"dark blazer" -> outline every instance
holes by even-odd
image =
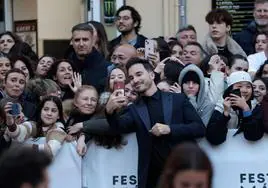
[[[110,53],[112,53],[115,47],[120,44],[121,40],[121,35],[117,37],[110,41],[108,47]],[[135,45],[133,46],[137,49],[138,48],[144,48],[145,44],[145,40],[148,39],[144,36],[139,34],[137,36],[137,41]]]
[[[162,102],[164,118],[164,123],[170,126],[171,130],[171,134],[167,135],[161,137],[166,144],[169,151],[176,144],[183,141],[191,141],[204,136],[205,134],[205,128],[200,117],[199,117],[197,113],[184,94],[180,94],[161,92],[162,98]],[[148,173],[148,169],[150,162],[151,151],[153,142],[152,139],[152,135],[149,131],[151,127],[150,119],[147,107],[144,102],[142,98],[135,103],[129,106],[126,110],[124,114],[119,115],[115,113],[111,115],[106,114],[108,122],[112,128],[123,133],[136,132],[139,149],[138,176],[138,188],[146,188],[147,177]]]

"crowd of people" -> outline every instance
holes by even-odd
[[[136,183],[138,188],[162,188],[211,187],[212,168],[208,158],[195,144],[186,144],[173,149],[177,144],[185,142],[195,142],[200,138],[206,138],[211,145],[219,145],[224,143],[229,129],[237,129],[235,135],[242,134],[246,140],[259,141],[268,130],[268,121],[267,117],[268,103],[268,0],[255,0],[254,19],[244,30],[231,37],[232,15],[224,9],[212,9],[204,18],[208,24],[209,31],[203,39],[197,39],[196,29],[191,25],[180,28],[174,36],[163,36],[148,39],[139,32],[141,27],[141,16],[135,8],[125,5],[118,9],[115,16],[115,23],[121,35],[109,42],[103,24],[93,21],[75,25],[71,31],[72,37],[63,59],[57,59],[47,54],[39,58],[26,43],[22,42],[14,33],[8,31],[0,34],[0,120],[1,124],[0,135],[0,155],[4,156],[0,164],[0,187],[18,188],[25,184],[21,178],[19,183],[11,179],[17,176],[25,177],[29,187],[34,187],[48,178],[27,178],[26,173],[32,176],[35,172],[17,170],[9,160],[14,160],[24,154],[15,155],[6,150],[23,145],[31,148],[24,156],[35,155],[30,152],[42,151],[47,155],[37,156],[37,161],[21,161],[21,168],[41,163],[46,169],[51,159],[55,159],[65,143],[74,143],[77,154],[83,158],[83,187],[91,187],[93,181],[96,188],[100,187],[105,171],[92,173],[87,170],[94,166],[97,170],[104,159],[119,166],[123,161],[120,157],[124,151],[137,149],[137,179]],[[101,158],[95,159],[100,150],[105,152]],[[15,172],[7,170],[9,165]],[[130,141],[136,144],[130,146]],[[64,183],[69,184],[67,178]]]

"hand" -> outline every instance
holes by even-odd
[[[108,114],[112,114],[114,111],[115,110],[120,109],[124,106],[127,106],[127,101],[128,101],[126,96],[118,95],[118,92],[122,92],[119,90],[115,90],[111,95],[106,105],[106,111]]]
[[[182,65],[185,65],[181,60],[175,57],[170,57],[170,60],[173,61],[174,61]]]
[[[169,91],[170,89],[170,92],[175,93],[181,93],[181,86],[177,83],[176,82],[170,87]]]
[[[72,135],[73,134],[78,133],[83,127],[83,123],[81,122],[82,123],[77,123],[73,125],[68,128],[68,134]]]
[[[158,136],[170,134],[171,131],[169,126],[164,124],[158,123],[156,123],[152,128],[150,131],[153,135]]]
[[[217,55],[213,55],[210,59],[209,63],[208,63],[210,66],[210,70],[213,71],[213,70],[216,71],[221,71],[221,60],[219,56]]]
[[[156,69],[155,67],[154,72],[159,73],[159,74],[164,71],[165,64],[162,60],[161,62],[157,64]]]
[[[80,74],[79,73],[75,73],[75,71],[72,76],[72,78],[73,86],[72,83],[69,83],[69,86],[71,90],[75,93],[78,89],[78,88],[82,86],[82,79]]]
[[[77,143],[77,147],[76,148],[77,152],[80,156],[84,156],[86,154],[87,148],[86,144],[85,143],[85,136],[83,135],[81,135],[78,140]]]
[[[223,107],[224,105],[224,114],[227,118],[229,116],[231,109],[231,104],[230,97],[226,97],[224,100]]]
[[[149,53],[147,58],[154,68],[155,67],[160,63],[160,58],[158,54],[154,53]]]
[[[250,109],[247,103],[246,102],[245,98],[244,97],[240,97],[240,96],[234,94],[230,94],[231,107],[232,106],[236,106],[243,110],[244,111],[249,111]]]
[[[75,137],[71,135],[68,134],[65,138],[65,141],[70,142],[74,141],[75,139]]]
[[[10,112],[12,109],[12,104],[14,103],[10,102],[6,102],[8,103],[4,106],[4,110],[6,118],[6,125],[9,126],[14,125],[15,121],[14,116],[11,115]]]

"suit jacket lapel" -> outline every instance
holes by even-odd
[[[143,100],[141,98],[140,101],[137,103],[136,108],[137,112],[139,115],[143,123],[149,131],[151,129],[151,125],[150,118],[148,111],[148,109]]]
[[[162,95],[162,101],[163,111],[165,124],[170,125],[172,116],[172,111],[173,105],[172,107],[173,103],[172,105],[173,101],[172,96],[170,93],[163,92],[161,93]]]

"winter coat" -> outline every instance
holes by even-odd
[[[252,21],[249,25],[240,32],[237,34],[233,36],[234,40],[241,46],[247,55],[254,54],[255,52],[255,40],[254,42],[255,37],[258,32],[256,22],[254,21]]]
[[[257,105],[256,101],[251,101],[251,107],[252,113],[250,116],[244,117],[242,113],[242,111],[235,111],[232,109],[229,116],[227,118],[223,113],[224,109],[223,104],[223,98],[217,105],[212,115],[207,127],[206,137],[209,142],[214,145],[218,145],[222,143],[226,140],[228,129],[236,129],[237,127],[238,131],[234,134],[236,135],[242,132],[243,132],[245,139],[252,141],[256,141],[262,138],[264,131],[263,121],[262,110],[260,105]]]
[[[231,54],[232,52],[233,56],[235,54],[239,54],[245,57],[247,57],[246,53],[243,50],[238,43],[237,43],[229,36],[227,36],[227,40],[226,42],[227,48]],[[210,55],[214,54],[218,54],[218,50],[216,45],[213,41],[211,37],[207,35],[203,44],[203,49]],[[227,57],[225,58],[229,58],[231,57]]]
[[[74,52],[70,53],[69,60],[73,61],[73,62],[76,67],[75,67],[82,77],[82,84],[85,85],[91,85],[95,87],[98,91],[100,93],[105,90],[104,89],[105,81],[108,74],[107,73],[107,67],[111,64],[94,48],[93,48],[91,53],[86,57],[84,61],[79,60]]]
[[[197,111],[198,114],[201,118],[205,126],[206,125],[207,125],[211,115],[214,110],[215,104],[213,104],[209,98],[207,93],[206,92],[206,85],[204,76],[202,72],[196,65],[192,64],[188,65],[181,71],[178,82],[182,87],[182,81],[187,72],[192,71],[196,72],[199,77],[200,81],[199,91],[196,97],[188,97],[191,103]]]

